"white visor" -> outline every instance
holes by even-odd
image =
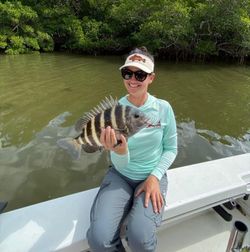
[[[129,55],[126,60],[124,65],[119,68],[121,71],[121,69],[126,67],[133,66],[138,68],[142,70],[147,73],[153,73],[154,71],[154,64],[152,60],[148,57],[142,54],[136,53],[135,54]]]

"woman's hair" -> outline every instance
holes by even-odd
[[[142,47],[138,47],[132,50],[128,55],[128,56],[136,53],[145,55],[145,56],[149,57],[152,61],[154,64],[154,58],[152,54],[148,52],[147,48],[144,46],[140,46]]]

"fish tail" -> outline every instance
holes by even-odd
[[[76,141],[76,139],[68,138],[65,138],[58,140],[57,143],[59,146],[67,151],[73,159],[80,159],[81,151],[81,144]]]

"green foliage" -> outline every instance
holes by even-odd
[[[196,47],[194,48],[194,52],[199,55],[205,56],[206,55],[217,55],[216,45],[213,41],[207,40],[201,40],[196,43]]]
[[[250,50],[249,38],[250,34],[249,23],[249,11],[246,7],[250,5],[250,1],[222,0],[219,1],[215,0],[211,0],[207,2],[198,3],[192,11],[192,27],[194,27],[196,36],[194,37],[193,46],[196,52],[206,55],[214,54],[228,55],[228,56],[241,58],[247,56]]]
[[[140,31],[136,34],[137,42],[140,44],[145,44],[145,40],[147,45],[152,51],[156,51],[158,49],[166,49],[171,46],[176,48],[183,45],[183,41],[189,37],[187,36],[191,33],[192,29],[190,25],[190,9],[185,4],[178,1],[167,1],[169,2],[165,4],[160,10],[153,13],[140,27]]]
[[[15,1],[11,2],[7,1],[0,4],[0,21],[1,25],[0,30],[0,50],[4,51],[7,54],[16,54],[25,53],[42,50],[44,48],[39,46],[39,29],[37,24],[38,22],[38,15],[36,11],[31,8],[33,7],[23,5],[20,1]],[[50,46],[50,51],[53,50]]]
[[[26,0],[12,1],[0,1],[0,52],[13,54],[37,51],[69,50],[94,54],[107,52],[118,53],[138,45],[145,45],[155,54],[162,57],[189,59],[194,58],[207,59],[213,57],[225,57],[234,58],[242,62],[250,57],[250,0],[130,0],[57,0],[53,1],[43,0]]]
[[[0,49],[5,49],[7,46],[7,36],[5,35],[0,35]]]
[[[125,0],[123,1],[119,1],[112,6],[111,13],[110,17],[111,21],[110,23],[113,30],[116,38],[122,47],[130,47],[135,45],[142,39],[143,35],[139,36],[137,34],[141,29],[144,23],[146,23],[154,13],[160,10],[162,5],[164,1],[158,0],[160,1],[137,0],[136,3],[132,0]],[[126,40],[123,38],[129,38]],[[121,44],[125,42],[127,44]],[[147,43],[148,41],[144,41]]]
[[[1,24],[6,25],[10,25],[14,29],[18,29],[20,25],[21,26],[27,22],[37,19],[37,15],[36,13],[31,7],[27,6],[23,6],[21,2],[17,1],[11,2],[7,1],[4,3],[0,3],[0,9],[1,17],[0,15]]]
[[[66,6],[59,8],[49,8],[45,7],[40,8],[40,16],[44,17],[41,20],[42,25],[48,34],[51,36],[58,47],[66,49],[79,49],[84,45],[85,41],[85,37],[82,30],[81,21],[77,17],[72,14],[70,9]]]
[[[84,47],[81,49],[85,50],[83,51],[94,52],[92,53],[101,51],[110,50],[110,48],[115,48],[117,44],[116,43],[115,39],[113,39],[112,29],[110,27],[107,23],[105,23],[98,21],[94,19],[89,19],[88,17],[84,17],[82,21],[82,26],[85,37],[86,38]]]
[[[49,34],[44,32],[38,31],[37,34],[37,38],[39,46],[44,52],[48,52],[53,51],[54,47],[54,42],[52,38]]]
[[[26,46],[27,47],[33,50],[37,50],[37,52],[40,48],[39,44],[36,38],[30,37],[24,37],[24,42]]]
[[[18,36],[12,36],[10,37],[9,38],[9,43],[6,50],[4,51],[8,54],[15,54],[24,53],[25,51],[25,46],[24,39],[22,37]]]
[[[242,252],[250,252],[250,246],[246,246],[242,248],[241,251]]]

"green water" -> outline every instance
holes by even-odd
[[[7,210],[10,210],[98,186],[106,170],[109,161],[107,153],[83,154],[79,161],[74,161],[62,150],[56,146],[56,140],[69,134],[74,123],[83,113],[89,110],[106,96],[120,97],[126,93],[118,69],[123,62],[123,57],[92,57],[63,54],[42,54],[38,55],[0,56],[0,200],[10,201]],[[153,95],[168,100],[172,105],[175,112],[178,126],[178,135],[179,153],[173,167],[185,165],[243,153],[250,152],[250,66],[190,64],[178,64],[159,61],[156,64],[156,78],[149,91]]]

